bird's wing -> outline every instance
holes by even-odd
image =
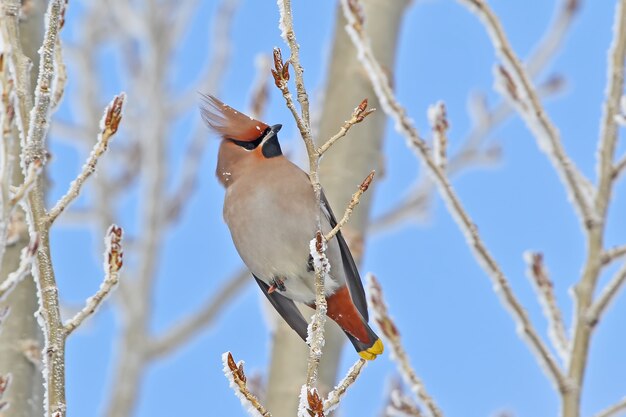
[[[339,246],[345,275],[348,289],[352,300],[357,309],[365,321],[369,321],[367,306],[367,302],[362,282],[356,265],[349,248],[340,230],[335,236]],[[336,219],[325,195],[322,190],[321,199],[323,210],[330,223],[331,227],[335,227],[337,223]]]
[[[276,292],[268,293],[269,285],[253,275],[257,283],[270,302],[282,317],[289,325],[306,342],[308,331],[307,329],[308,325],[298,308],[292,300]]]

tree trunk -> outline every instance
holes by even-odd
[[[336,216],[341,217],[346,206],[358,186],[372,169],[378,169],[381,162],[381,149],[386,117],[382,111],[378,111],[367,118],[361,125],[357,125],[324,156],[320,171],[321,181]],[[342,11],[338,8],[332,52],[328,73],[318,138],[319,142],[324,142],[339,130],[355,108],[364,98],[368,98],[371,107],[380,108],[370,83],[356,56],[356,52],[344,28],[346,23]],[[267,389],[266,405],[274,417],[293,417],[297,409],[300,387],[305,382],[308,348],[295,333],[281,319],[274,335]],[[367,18],[365,28],[372,41],[373,51],[392,74],[401,20],[409,0],[361,0]],[[346,338],[336,325],[329,321],[325,333],[326,342],[319,372],[319,388],[324,394],[334,386],[343,345]],[[364,195],[344,231],[345,236],[357,262],[361,259],[364,235],[369,217],[372,190]],[[309,309],[304,316],[308,319],[313,311]],[[352,350],[350,354],[355,360],[359,357]]]

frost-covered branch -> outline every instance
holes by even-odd
[[[620,400],[620,401],[613,405],[601,411],[592,417],[615,417],[626,414],[626,396]]]
[[[50,123],[52,88],[56,73],[57,61],[56,49],[62,16],[64,11],[64,0],[51,0],[46,15],[46,29],[42,46],[39,51],[40,59],[37,83],[35,88],[34,103],[28,121],[28,132],[21,162],[25,176],[28,166],[35,160],[41,160],[45,165],[46,153],[45,141]]]
[[[608,265],[626,256],[626,245],[622,245],[620,246],[616,246],[606,250],[602,256],[602,260],[601,261],[604,266]]]
[[[620,291],[626,280],[626,262],[613,276],[602,290],[596,301],[591,304],[587,313],[587,323],[593,325],[597,323],[602,317],[606,309],[610,304],[611,302]]]
[[[366,117],[375,111],[377,109],[367,109],[368,101],[367,99],[364,99],[354,110],[349,120],[347,120],[337,133],[329,139],[321,146],[317,149],[317,153],[321,156],[338,140],[345,136],[348,132],[352,126],[363,121]]]
[[[119,282],[119,272],[123,264],[123,250],[121,244],[123,236],[123,229],[116,225],[111,225],[105,238],[105,244],[104,265],[105,277],[99,289],[92,297],[88,298],[85,306],[76,314],[64,324],[65,334],[66,338],[90,316],[93,315],[104,300]]]
[[[71,203],[78,196],[85,181],[95,172],[98,161],[100,157],[108,148],[109,141],[117,131],[122,118],[122,112],[125,98],[125,94],[121,93],[113,99],[108,106],[100,123],[101,130],[96,143],[91,153],[81,171],[75,180],[71,183],[69,188],[65,195],[60,199],[50,211],[45,219],[47,223],[52,224],[56,219]]]
[[[425,415],[419,407],[414,402],[414,401],[403,393],[400,387],[396,387],[391,389],[389,396],[388,403],[385,407],[383,417],[425,417]]]
[[[313,260],[315,276],[315,312],[309,324],[307,342],[309,346],[306,381],[302,388],[302,392],[306,392],[308,397],[314,390],[317,382],[319,365],[325,340],[324,335],[324,327],[326,320],[327,304],[324,287],[330,269],[330,265],[325,253],[326,247],[326,242],[323,237],[321,223],[322,201],[321,195],[322,191],[319,176],[319,169],[320,155],[317,151],[311,131],[308,95],[305,88],[303,77],[303,70],[299,57],[299,46],[294,32],[291,0],[277,0],[280,17],[279,25],[281,35],[290,48],[291,56],[287,62],[283,62],[280,49],[274,48],[274,68],[272,72],[276,85],[281,91],[299,129],[306,148],[309,162],[309,177],[319,209],[316,216],[316,234],[310,242],[310,254]],[[289,78],[289,63],[294,67],[297,97],[301,112],[297,112],[287,85]],[[306,396],[300,395],[299,412],[305,409]]]
[[[338,406],[343,396],[351,385],[356,381],[367,361],[363,359],[360,359],[354,363],[345,376],[327,396],[323,404],[323,409],[325,413],[332,411]]]
[[[338,222],[336,226],[323,237],[327,241],[331,240],[341,229],[348,222],[351,215],[354,209],[359,203],[361,197],[368,189],[370,185],[374,178],[375,171],[371,171],[370,173],[363,181],[359,186],[358,190],[354,193],[342,217]]]
[[[519,331],[542,367],[560,392],[568,390],[568,383],[557,362],[530,321],[528,314],[513,292],[505,275],[483,242],[476,226],[465,210],[446,175],[433,160],[431,152],[426,143],[420,136],[407,115],[405,110],[398,102],[390,86],[386,75],[373,54],[369,41],[362,29],[362,24],[354,8],[355,2],[342,1],[343,10],[348,22],[346,29],[351,36],[362,62],[384,110],[396,123],[396,129],[405,137],[408,147],[414,151],[427,169],[436,185],[450,213],[467,239],[468,245],[472,250],[477,261],[487,274],[503,304],[511,314]]]
[[[7,296],[14,287],[21,281],[30,274],[33,261],[39,245],[39,240],[35,234],[35,239],[30,242],[28,246],[23,248],[20,255],[20,262],[18,268],[7,276],[0,284],[0,300]]]
[[[293,23],[293,18],[291,4],[291,0],[277,0],[280,16],[279,26],[283,40],[288,44],[292,55],[289,59],[294,69],[297,98],[301,108],[302,121],[306,127],[305,132],[302,131],[305,142],[310,141],[310,146],[314,147],[310,130],[310,117],[308,96],[304,84],[303,74],[304,70],[300,62],[299,53],[299,45],[296,38]]]
[[[11,197],[9,210],[14,208],[27,197],[29,193],[33,187],[37,178],[42,172],[42,164],[40,160],[35,160],[27,169],[27,173],[22,184],[14,190],[13,194]]]
[[[433,134],[433,159],[440,169],[446,171],[447,161],[447,131],[449,126],[445,104],[441,101],[429,107],[428,112],[428,118]]]
[[[531,131],[535,134],[539,147],[549,158],[563,182],[572,202],[580,215],[583,225],[588,228],[597,223],[597,214],[591,203],[591,196],[585,186],[586,179],[567,155],[562,145],[559,132],[546,113],[528,73],[511,47],[500,22],[485,0],[458,0],[478,16],[487,30],[495,50],[503,65],[496,74],[499,78],[495,85],[500,92],[509,98]]]
[[[624,85],[624,65],[626,58],[626,2],[618,1],[616,7],[613,31],[613,40],[608,54],[606,95],[604,104],[598,143],[596,172],[598,177],[597,191],[595,195],[595,205],[598,215],[602,218],[606,218],[606,213],[611,197],[615,177],[613,165],[618,138],[618,127],[615,121],[616,116],[620,113],[620,100],[622,96]]]
[[[548,322],[548,335],[554,347],[557,351],[563,363],[567,363],[569,359],[570,348],[570,344],[563,320],[561,311],[557,303],[552,281],[549,276],[543,261],[543,254],[536,252],[526,252],[523,257],[528,266],[527,273],[536,292],[539,301],[543,309],[543,312]]]
[[[222,356],[223,367],[223,371],[226,377],[229,381],[231,387],[250,416],[258,417],[256,416],[267,417],[271,417],[271,415],[259,401],[257,397],[250,392],[246,384],[247,380],[243,367],[243,360],[236,364],[231,353],[226,351]]]
[[[392,351],[392,359],[396,362],[398,370],[405,382],[413,392],[418,400],[429,410],[433,417],[444,417],[443,413],[431,395],[427,392],[424,384],[411,366],[410,361],[401,341],[400,334],[395,324],[389,315],[387,306],[384,300],[381,286],[373,275],[369,274],[367,278],[368,296],[369,301],[374,313],[374,319],[383,333]]]

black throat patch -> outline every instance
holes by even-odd
[[[262,145],[262,152],[263,156],[269,159],[270,158],[282,155],[282,151],[276,134],[274,134]]]

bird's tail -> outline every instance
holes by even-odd
[[[347,331],[343,330],[355,348],[358,354],[364,359],[369,360],[373,360],[379,355],[383,353],[384,349],[382,341],[370,327],[367,322],[363,321],[363,326],[364,326],[368,336],[369,342],[365,343],[355,337]]]

